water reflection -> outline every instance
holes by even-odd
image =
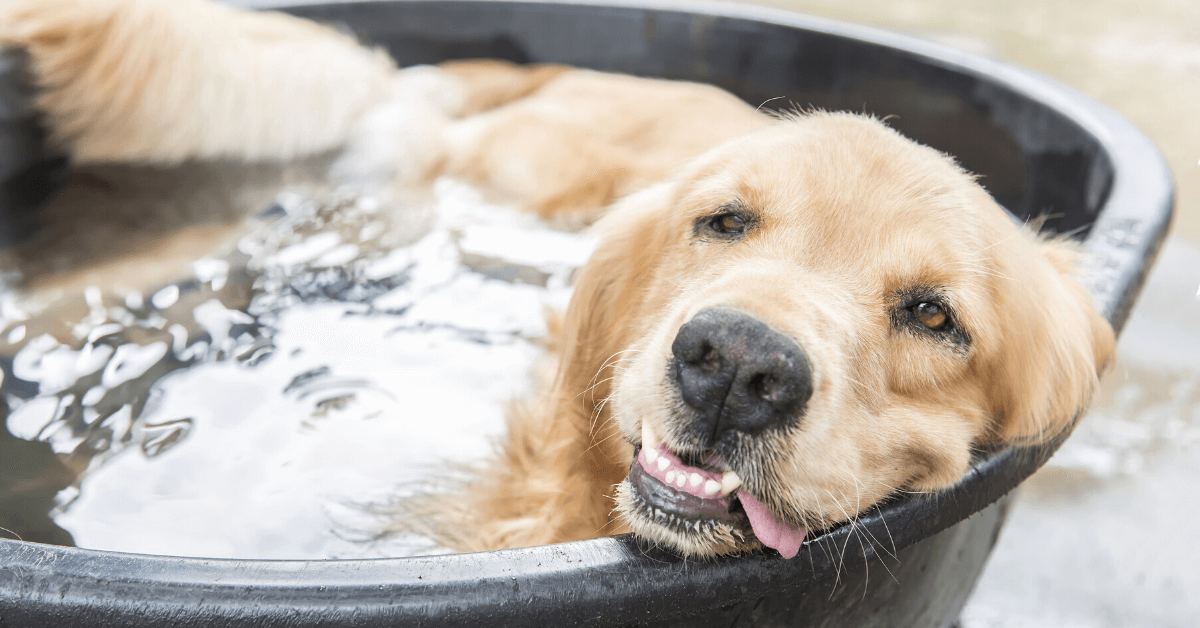
[[[0,422],[0,487],[0,537],[72,546],[73,540],[69,533],[51,521],[47,514],[54,506],[57,493],[75,483],[77,473],[65,464],[47,443],[24,440],[14,437]],[[8,410],[5,405],[0,407],[0,412]]]

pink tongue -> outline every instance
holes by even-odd
[[[702,489],[708,479],[720,483],[720,474],[684,465],[676,455],[660,443],[655,448],[657,455],[652,464],[643,448],[638,461],[647,473],[678,490],[700,498],[725,500],[719,494],[710,495]],[[761,502],[745,491],[737,491],[737,496],[746,513],[756,537],[766,546],[776,550],[788,560],[796,555],[807,531],[794,529],[778,518]],[[693,475],[698,475],[701,481],[694,484],[690,481]],[[660,467],[661,459],[668,462]]]
[[[766,546],[776,550],[785,558],[789,559],[795,557],[806,535],[806,531],[793,528],[778,518],[761,502],[745,491],[738,491],[737,496],[745,511],[755,535]]]

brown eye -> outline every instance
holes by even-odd
[[[746,225],[746,220],[735,214],[730,213],[720,215],[713,218],[711,224],[712,229],[720,233],[731,234],[741,233],[745,231]]]
[[[932,330],[940,330],[946,325],[947,321],[946,313],[940,305],[930,302],[922,302],[912,307],[912,311],[918,321],[926,327]]]

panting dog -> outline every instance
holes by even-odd
[[[936,492],[958,483],[980,447],[1036,443],[1062,434],[1083,411],[1113,350],[1113,332],[1072,276],[1079,253],[1069,241],[1042,238],[1014,221],[954,159],[905,138],[877,119],[843,113],[767,114],[714,87],[601,73],[553,65],[519,66],[496,61],[462,61],[400,70],[386,55],[332,29],[285,15],[242,11],[198,0],[7,0],[0,9],[0,44],[24,50],[51,138],[78,163],[133,163],[169,167],[196,160],[279,163],[334,151],[329,177],[417,189],[442,175],[464,179],[568,229],[592,224],[601,244],[578,276],[574,296],[549,343],[555,367],[537,392],[514,404],[499,453],[445,490],[409,499],[397,528],[422,530],[455,550],[478,550],[575,540],[624,531],[697,557],[769,547],[794,556],[807,531],[831,528],[899,492]]]

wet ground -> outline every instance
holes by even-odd
[[[1200,625],[1200,552],[1194,540],[1200,513],[1196,497],[1200,479],[1200,248],[1200,95],[1200,3],[1193,0],[1008,0],[1004,2],[939,0],[761,0],[767,4],[895,30],[1028,67],[1065,82],[1106,103],[1136,123],[1158,144],[1173,169],[1179,193],[1174,232],[1120,341],[1117,367],[1104,379],[1104,389],[1091,414],[1048,466],[1025,484],[997,548],[963,616],[962,628],[1184,627]]]
[[[1102,392],[1085,420],[1046,467],[1024,484],[998,544],[963,616],[962,628],[1177,627],[1196,626],[1200,610],[1200,548],[1194,541],[1200,510],[1195,488],[1200,485],[1200,301],[1195,297],[1200,281],[1200,246],[1178,237],[1169,240],[1119,343],[1116,367],[1104,379]]]

